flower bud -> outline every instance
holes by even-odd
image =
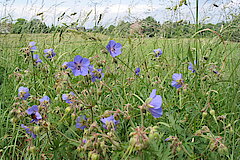
[[[150,133],[149,136],[149,140],[157,140],[159,137],[159,133],[155,132],[154,133]]]
[[[99,154],[95,153],[92,153],[91,158],[91,160],[99,160],[100,157]]]
[[[209,146],[209,147],[212,151],[216,149],[216,146],[214,142],[211,142]]]
[[[233,131],[232,127],[230,127],[230,131],[229,132],[230,134],[234,134],[234,129]]]
[[[129,142],[130,142],[130,145],[133,146],[137,143],[137,141],[136,137],[132,137]]]
[[[225,155],[228,154],[228,149],[225,145],[221,143],[218,147],[218,151],[221,155]]]
[[[202,116],[204,119],[207,115],[207,112],[205,110],[202,114]]]
[[[179,145],[176,149],[179,153],[182,149]]]
[[[38,133],[40,132],[40,127],[39,126],[35,126],[33,129],[33,132],[37,134]]]
[[[139,151],[140,150],[144,148],[143,144],[139,143],[138,142],[135,146],[135,149]]]
[[[215,110],[211,109],[213,110],[210,110],[210,114],[213,116],[215,116]]]
[[[81,151],[82,153],[83,149],[81,146],[78,146],[76,150],[76,151],[80,153]]]
[[[201,130],[197,130],[194,135],[197,136],[198,136],[202,135],[202,131]]]
[[[32,147],[28,147],[28,151],[32,153],[35,153],[36,151],[36,147],[34,146],[30,146]]]
[[[97,93],[99,96],[102,95],[102,90],[98,89],[97,92]]]
[[[11,118],[10,122],[12,123],[16,123],[17,122],[17,118]]]
[[[145,102],[147,104],[148,104],[154,99],[152,98],[147,98]]]
[[[202,131],[205,132],[210,132],[210,129],[206,126],[202,126]]]
[[[65,109],[65,113],[69,113],[71,111],[71,107],[68,107]]]
[[[72,120],[75,120],[76,116],[75,112],[74,114],[73,112],[71,115]]]

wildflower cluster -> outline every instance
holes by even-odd
[[[190,102],[183,94],[187,92],[188,80],[186,75],[180,69],[176,73],[168,71],[164,79],[157,75],[151,76],[148,72],[158,67],[148,67],[147,61],[144,65],[139,64],[137,68],[128,66],[119,58],[122,52],[123,45],[111,39],[103,50],[104,53],[109,52],[110,55],[105,59],[101,59],[98,55],[94,57],[85,57],[78,55],[71,57],[72,61],[61,62],[56,69],[56,73],[53,73],[58,55],[53,48],[44,49],[43,53],[35,54],[38,51],[35,42],[30,42],[24,53],[33,64],[33,70],[38,71],[35,75],[45,78],[47,82],[50,79],[54,81],[53,86],[49,87],[45,86],[43,91],[39,90],[36,81],[33,86],[31,83],[22,83],[18,89],[18,96],[11,112],[14,117],[10,120],[16,124],[21,120],[20,126],[23,133],[30,139],[29,148],[34,147],[34,138],[38,141],[46,140],[52,146],[57,145],[62,146],[61,140],[68,145],[72,145],[70,148],[77,151],[77,157],[81,159],[108,159],[110,154],[114,151],[118,151],[123,153],[123,159],[129,159],[132,153],[140,154],[154,146],[150,144],[169,144],[169,150],[171,150],[173,155],[177,155],[181,151],[188,153],[184,147],[182,137],[164,135],[171,129],[175,130],[175,125],[177,126],[176,133],[180,133],[177,129],[182,128],[178,123],[183,123],[187,122],[189,116],[185,115],[184,120],[176,122],[171,114],[166,112],[170,104],[166,105],[168,98],[164,92],[169,90],[173,92],[177,91],[176,97],[179,99],[179,106],[176,110],[181,110],[183,105],[182,99],[186,99]],[[209,129],[206,127],[198,131],[193,135],[208,139],[211,152],[217,150],[222,153],[227,150],[221,136],[214,136]],[[151,50],[155,62],[160,61],[164,55],[162,50],[160,48]],[[188,68],[191,76],[196,76],[199,70],[198,66],[188,61],[183,64],[189,64]],[[124,74],[128,68],[131,72],[129,77],[119,78],[118,74]],[[141,90],[131,84],[141,82],[144,86]],[[129,104],[122,104],[121,100],[123,95],[127,97]],[[113,60],[115,67],[115,71],[110,67],[109,57]],[[215,111],[212,109],[210,113],[216,121]],[[167,117],[171,125],[161,121]],[[124,92],[117,91],[116,87],[118,84],[123,91]],[[168,127],[164,133],[160,125]],[[108,82],[113,76],[116,82]],[[48,63],[52,64],[50,72],[48,69]],[[119,81],[124,81],[121,85]],[[44,85],[43,82],[38,85]],[[152,80],[158,81],[153,83]]]

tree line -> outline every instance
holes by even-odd
[[[15,23],[10,23],[6,21],[2,21],[0,24],[0,33],[11,33],[15,34],[32,33],[44,33],[61,32],[66,31],[69,29],[73,29],[78,31],[89,32],[100,33],[108,35],[113,35],[122,37],[135,36],[154,37],[171,38],[180,37],[184,37],[188,38],[193,36],[197,32],[195,24],[190,23],[190,21],[182,20],[174,22],[172,21],[166,21],[162,24],[153,18],[154,17],[149,16],[149,17],[131,23],[127,21],[121,21],[116,25],[111,25],[107,27],[101,26],[95,26],[91,29],[87,29],[83,26],[78,26],[78,23],[73,23],[69,25],[62,23],[62,25],[54,26],[56,25],[47,26],[44,22],[39,19],[33,19],[29,21],[22,18],[18,18]],[[215,24],[209,23],[204,24],[199,24],[198,29],[200,37],[210,37],[214,35],[213,33],[208,31],[214,31],[225,38],[225,40],[240,41],[240,15],[232,15],[231,20],[224,22],[220,22]],[[210,29],[205,31],[204,29]]]

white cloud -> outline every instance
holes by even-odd
[[[163,22],[167,20],[174,20],[187,19],[193,21],[195,13],[195,7],[193,1],[192,6],[184,6],[179,9],[176,13],[172,11],[166,10],[166,8],[175,5],[167,0],[161,1],[157,0],[153,0],[148,2],[144,1],[135,1],[133,0],[127,3],[127,1],[120,4],[115,2],[110,3],[109,0],[106,0],[101,3],[96,4],[96,14],[98,17],[102,13],[103,17],[101,25],[117,24],[117,21],[122,19],[125,20],[135,21],[137,19],[142,19],[148,16],[154,16],[158,21]],[[11,6],[7,6],[7,12],[15,19],[20,17],[25,18],[29,20],[36,17],[37,13],[43,12],[44,23],[45,22],[49,25],[55,22],[57,22],[57,18],[64,12],[66,13],[63,20],[61,22],[69,23],[75,21],[79,18],[81,20],[85,19],[87,14],[92,10],[87,22],[86,23],[87,27],[90,27],[94,25],[95,19],[94,20],[95,8],[93,3],[86,3],[90,1],[61,1],[55,5],[56,0],[44,0],[45,4],[40,3],[44,1],[37,0],[36,3],[32,4],[16,3]],[[216,16],[220,17],[220,10],[224,5],[229,7],[238,5],[239,7],[240,1],[238,0],[232,0],[231,2],[219,5],[220,7],[216,8],[213,7],[212,3],[206,3],[200,7],[200,18],[203,19],[210,15],[213,20],[218,18]],[[74,16],[68,16],[74,12],[78,13]],[[190,10],[192,10],[193,15],[192,16]],[[165,2],[168,1],[168,3]],[[211,20],[211,18],[208,19]]]

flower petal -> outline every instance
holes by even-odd
[[[87,74],[88,76],[88,67],[81,67],[81,71],[80,75],[86,76]]]
[[[161,107],[159,108],[149,108],[149,110],[154,118],[158,118],[162,116],[163,112]]]
[[[175,73],[172,75],[172,79],[176,81],[177,80],[183,79],[182,78],[182,74]]]
[[[156,95],[156,89],[153,89],[150,95],[150,98],[154,98]]]
[[[90,62],[90,60],[86,58],[82,58],[81,62],[81,66],[86,66],[84,67],[89,66]]]
[[[81,62],[82,58],[80,55],[77,55],[76,57],[75,55],[74,62],[79,63]]]
[[[160,95],[156,95],[149,104],[153,106],[154,108],[155,109],[160,108],[162,104],[162,97]]]
[[[114,47],[116,48],[114,49],[121,49],[122,47],[123,46],[119,43],[116,43]]]

